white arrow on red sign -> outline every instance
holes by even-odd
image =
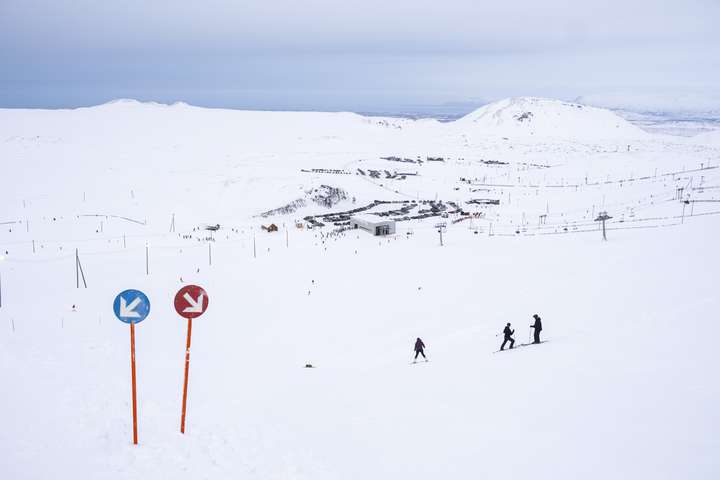
[[[203,313],[203,306],[204,294],[200,294],[196,301],[191,297],[189,293],[186,292],[183,297],[190,305],[183,310],[183,313]]]

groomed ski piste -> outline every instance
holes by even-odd
[[[73,110],[0,110],[1,216],[0,397],[0,476],[4,479],[472,479],[711,479],[720,477],[718,350],[713,346],[720,333],[718,284],[720,223],[720,138],[713,132],[689,138],[649,134],[608,111],[554,100],[519,97],[491,104],[455,122],[366,117],[350,113],[248,112],[124,101]],[[135,326],[139,444],[132,444],[129,327],[113,315],[112,301],[120,291],[132,288],[146,292],[152,305],[148,318]],[[185,435],[179,432],[187,322],[174,311],[173,295],[187,284],[203,285],[209,296],[208,312],[194,320]],[[347,211],[396,219],[397,233],[383,238],[347,228]],[[528,343],[534,313],[542,316],[544,343],[497,353],[505,324],[511,321],[517,344]],[[422,337],[430,362],[411,367],[415,337]],[[597,218],[607,211],[606,242]],[[76,251],[84,276],[76,276]]]

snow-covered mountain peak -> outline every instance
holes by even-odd
[[[135,99],[122,98],[118,99],[115,99],[96,106],[87,107],[85,108],[96,109],[121,108],[127,109],[147,107],[160,108],[182,108],[191,107],[190,105],[184,102],[180,101],[166,104],[166,103],[151,101],[142,101]]]
[[[564,101],[533,97],[515,97],[499,101],[483,106],[455,122],[464,129],[472,129],[471,133],[493,134],[510,136],[525,135],[545,137],[578,138],[637,138],[646,136],[645,132],[608,110]]]

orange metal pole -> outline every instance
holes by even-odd
[[[192,319],[188,317],[187,343],[186,347],[185,368],[184,382],[183,393],[182,408],[181,421],[181,433],[185,434],[185,423],[186,411],[187,399],[188,379],[189,373],[190,351],[191,341]]]
[[[131,345],[131,365],[132,387],[132,404],[133,426],[133,442],[136,446],[138,443],[137,420],[137,411],[136,388],[136,377],[135,354],[135,336],[134,323],[130,323]]]

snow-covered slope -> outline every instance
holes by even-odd
[[[692,136],[693,140],[700,144],[707,145],[711,145],[720,146],[720,129],[711,131],[699,134],[693,137]]]
[[[573,130],[504,138],[511,106],[509,99],[472,122],[472,116],[453,123],[372,118],[346,113],[248,112],[124,101],[73,111],[0,110],[0,157],[3,185],[0,191],[0,413],[0,479],[243,479],[376,480],[419,479],[712,479],[720,477],[716,413],[720,389],[712,374],[720,358],[711,341],[720,334],[717,287],[720,183],[718,148],[693,140],[635,134],[604,113],[541,100],[536,116]],[[127,287],[146,291],[152,303],[151,315],[136,328],[140,445],[131,444],[129,331],[112,313],[112,299]],[[210,298],[208,313],[194,321],[186,435],[178,433],[187,325],[172,308],[175,291],[191,282],[204,286]],[[397,219],[397,235],[383,239],[345,228],[341,212],[364,208]],[[546,343],[497,354],[503,326],[512,321],[517,342],[526,344],[533,312],[543,317]],[[420,335],[432,361],[411,366],[412,346]],[[596,218],[605,210],[610,216],[605,243]],[[260,227],[273,222],[280,230],[271,234]],[[441,248],[437,224],[446,223]],[[76,250],[84,271],[76,275]],[[325,224],[309,230],[310,218]],[[221,224],[213,234],[202,227]],[[628,130],[628,138],[609,134]]]
[[[642,138],[646,136],[645,132],[631,124],[609,110],[555,100],[530,97],[520,97],[507,99],[486,105],[458,120],[455,124],[467,133],[481,133],[486,135],[521,136],[529,136],[574,139],[585,139],[589,138],[608,139]]]

